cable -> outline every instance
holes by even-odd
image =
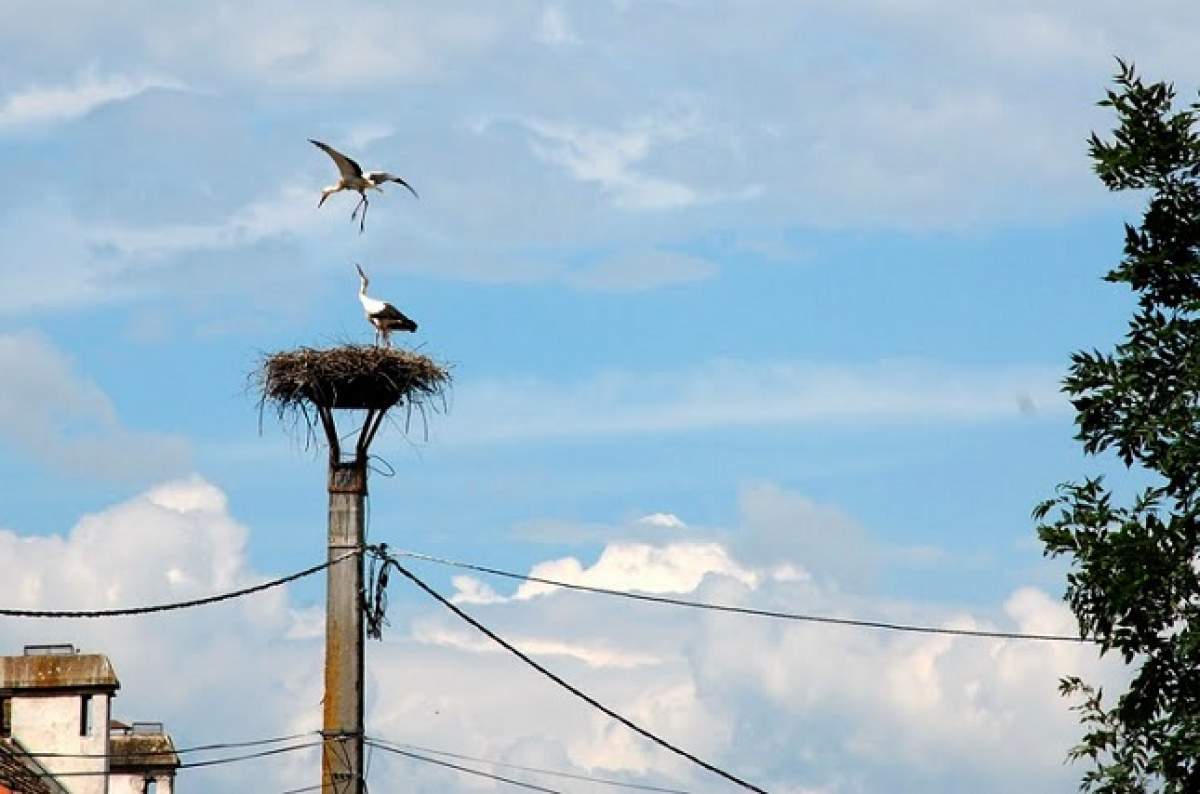
[[[283,585],[311,575],[353,556],[359,554],[360,550],[353,550],[336,558],[289,575],[256,585],[225,593],[193,600],[148,606],[103,610],[28,610],[0,608],[0,617],[49,618],[99,618],[129,616],[168,611],[207,605],[245,596]]]
[[[385,547],[372,547],[373,552],[382,556],[387,563],[455,614],[540,673],[585,702],[634,731],[664,748],[689,760],[707,770],[751,791],[767,794],[764,790],[676,746],[645,729],[578,689],[525,654],[470,616],[430,587],[387,554]]]
[[[537,583],[585,592],[669,605],[787,620],[870,628],[904,632],[1005,639],[1084,643],[1100,643],[1096,638],[1062,635],[962,629],[844,618],[758,609],[706,602],[695,601],[578,584],[517,573],[410,551],[394,551],[395,555],[512,579]]]
[[[403,750],[372,743],[368,739],[367,744],[382,751],[397,754],[409,758],[445,767],[469,774],[494,780],[527,789],[542,792],[546,794],[565,794],[561,791],[514,779],[440,760]]]
[[[260,758],[322,746],[325,741],[317,741],[247,754],[190,762],[181,763],[176,769],[196,768],[221,765]],[[69,771],[61,772],[40,774],[39,777],[84,777],[107,776],[117,774],[109,771]]]
[[[396,748],[487,764],[498,767],[599,784],[609,786],[669,794],[691,794],[685,790],[668,788],[595,777],[579,774],[503,762],[409,744],[393,742],[375,737],[367,737],[367,741]]]
[[[99,759],[125,758],[134,755],[141,757],[163,755],[182,755],[195,752],[253,747],[296,740],[319,733],[319,731],[309,731],[304,733],[238,742],[220,743],[181,748],[172,750],[152,750],[138,751],[134,753],[80,754],[46,752],[16,753],[22,757],[36,758]]]
[[[220,765],[254,759],[322,746],[326,742],[320,741],[296,745],[237,756],[182,763],[178,769],[195,768]]]

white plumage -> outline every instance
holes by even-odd
[[[394,331],[414,332],[418,329],[417,323],[409,318],[389,303],[372,297],[365,293],[370,280],[360,266],[356,264],[360,279],[359,299],[368,320],[376,330],[375,344],[379,345],[381,340],[386,347],[391,347],[390,334]]]
[[[317,206],[321,207],[327,198],[334,193],[345,190],[352,190],[360,193],[360,200],[351,215],[352,220],[356,218],[360,208],[363,212],[360,221],[360,234],[365,228],[365,218],[369,204],[366,191],[373,189],[382,193],[381,184],[388,182],[399,183],[409,190],[414,196],[419,198],[415,190],[401,178],[384,171],[376,171],[364,172],[357,162],[322,142],[312,139],[308,140],[322,150],[335,162],[340,174],[338,182],[322,189],[321,197]]]

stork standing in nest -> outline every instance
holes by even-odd
[[[316,146],[325,152],[337,165],[340,175],[337,183],[323,188],[321,198],[317,205],[319,209],[330,195],[345,190],[357,191],[360,195],[360,200],[351,215],[351,220],[357,218],[360,208],[362,212],[360,220],[360,234],[365,228],[365,218],[369,204],[366,191],[372,189],[382,193],[381,184],[388,182],[399,183],[410,191],[414,196],[419,198],[415,190],[401,178],[384,171],[374,171],[364,172],[357,162],[320,141],[308,139]]]
[[[391,347],[390,336],[391,332],[398,331],[415,332],[418,327],[416,323],[397,309],[392,304],[368,296],[366,290],[370,281],[360,265],[355,264],[360,278],[359,300],[363,307],[366,317],[376,330],[375,344],[379,345],[382,340],[385,347]]]

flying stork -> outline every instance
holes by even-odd
[[[340,175],[336,184],[325,187],[321,192],[321,198],[317,206],[321,207],[327,198],[334,193],[345,190],[354,190],[360,194],[360,201],[351,214],[351,220],[356,219],[360,208],[362,212],[360,220],[360,233],[364,230],[365,218],[369,204],[366,191],[372,189],[383,192],[380,185],[387,182],[396,182],[408,189],[414,196],[419,198],[415,190],[401,178],[384,171],[374,171],[364,172],[358,163],[324,143],[310,138],[309,141],[325,152],[337,165]]]
[[[397,331],[415,332],[418,327],[416,323],[397,309],[390,303],[367,296],[366,291],[369,281],[367,276],[359,264],[355,264],[360,280],[359,299],[368,320],[376,329],[375,343],[378,347],[381,339],[385,347],[391,347],[390,336],[391,332]]]

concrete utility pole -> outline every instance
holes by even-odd
[[[307,426],[309,440],[315,439],[318,420],[329,450],[328,484],[327,593],[321,794],[364,794],[364,634],[367,467],[370,446],[390,409],[398,405],[424,412],[427,400],[442,398],[451,378],[447,370],[426,356],[389,347],[347,345],[326,350],[307,348],[271,354],[264,359],[260,376],[263,406],[271,404],[283,419],[290,416]],[[345,461],[335,418],[336,410],[365,412],[352,453],[348,448]]]
[[[357,456],[353,462],[330,461],[329,480],[328,558],[331,562],[357,550],[359,554],[331,565],[327,570],[327,600],[323,729],[325,740],[322,763],[324,794],[362,794],[364,703],[364,631],[363,620],[365,527],[364,508],[367,485],[365,459]]]

